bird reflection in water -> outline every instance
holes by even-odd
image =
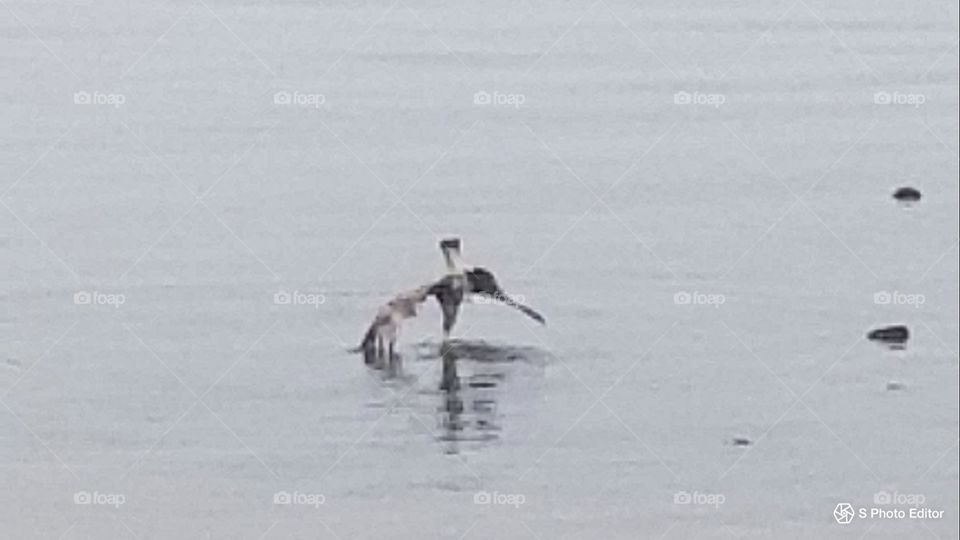
[[[452,454],[459,453],[461,443],[483,443],[497,439],[500,429],[497,411],[497,396],[500,384],[505,380],[509,364],[525,358],[523,349],[511,347],[504,348],[477,341],[450,340],[441,345],[440,352],[442,364],[442,373],[440,385],[442,400],[439,413],[442,432],[438,438],[446,443],[445,452]],[[462,376],[458,367],[469,367],[469,373]]]

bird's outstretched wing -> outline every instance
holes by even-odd
[[[390,322],[392,316],[396,313],[402,318],[409,318],[417,315],[416,306],[425,301],[430,292],[431,285],[427,285],[400,293],[379,308],[377,313],[364,336],[359,346],[347,350],[354,353],[364,351],[372,346],[376,336],[377,327]]]

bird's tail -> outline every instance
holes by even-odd
[[[367,351],[374,344],[376,328],[377,325],[375,320],[369,327],[360,344],[354,348],[348,349],[348,352],[353,353],[358,353]]]

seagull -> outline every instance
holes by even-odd
[[[507,295],[499,285],[493,274],[483,267],[465,267],[460,257],[461,243],[459,238],[442,239],[439,244],[447,266],[447,275],[427,288],[427,294],[435,297],[442,310],[443,319],[442,324],[444,342],[448,339],[451,331],[456,323],[460,307],[466,295],[477,294],[489,297],[519,310],[541,324],[545,324],[544,317],[531,308],[516,301]]]

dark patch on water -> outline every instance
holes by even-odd
[[[887,345],[890,349],[897,350],[903,350],[910,335],[908,328],[903,325],[895,325],[874,330],[868,333],[867,338],[873,341]]]
[[[421,360],[431,360],[440,358],[442,354],[460,360],[465,360],[482,363],[508,363],[517,362],[542,363],[546,361],[549,355],[544,351],[535,347],[505,345],[492,343],[482,340],[474,340],[452,339],[447,342],[445,351],[441,351],[442,346],[434,343],[417,343],[417,358]]]
[[[893,197],[897,200],[902,202],[911,203],[919,201],[921,198],[921,193],[918,189],[911,187],[901,187],[894,192]]]
[[[502,429],[501,423],[504,419],[498,410],[498,402],[503,391],[502,386],[520,366],[543,365],[549,356],[545,351],[532,347],[493,344],[485,341],[456,339],[442,344],[421,342],[395,362],[382,366],[369,366],[386,385],[432,384],[427,379],[405,373],[403,369],[404,362],[441,362],[442,372],[439,384],[439,392],[419,391],[420,395],[440,399],[436,409],[439,431],[435,438],[445,444],[444,451],[450,454],[460,453],[462,444],[477,446],[497,440]]]
[[[464,443],[486,443],[497,440],[502,429],[501,423],[504,419],[498,411],[498,400],[502,391],[501,386],[515,370],[511,364],[545,360],[546,355],[543,351],[530,347],[501,346],[481,341],[451,340],[439,348],[438,356],[443,365],[440,387],[444,397],[438,412],[443,433],[438,439],[446,443],[445,452],[455,454],[460,452],[460,445]],[[468,371],[469,375],[461,375],[461,371]]]

